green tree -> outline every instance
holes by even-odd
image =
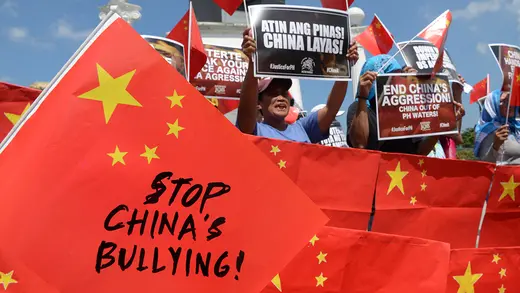
[[[466,128],[462,133],[463,144],[462,145],[463,148],[472,148],[473,150],[475,138],[475,132],[473,128]]]

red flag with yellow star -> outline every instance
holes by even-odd
[[[233,15],[235,11],[239,8],[244,1],[245,0],[213,0],[215,3],[230,15]]]
[[[516,246],[520,246],[520,235],[518,232],[520,225],[520,168],[509,166],[497,166],[489,197],[480,237],[479,247],[493,247]]]
[[[447,282],[448,282],[446,293],[475,292],[496,292],[500,293],[513,292],[520,292],[520,247],[513,247],[509,248],[493,248],[463,249],[451,250],[450,271]]]
[[[207,98],[209,102],[219,110],[222,114],[226,114],[238,108],[240,99],[234,99],[214,98]]]
[[[474,85],[470,95],[470,104],[472,104],[476,102],[482,98],[487,96],[489,93],[489,73],[486,78],[480,81]]]
[[[38,107],[31,108],[12,137],[0,146],[0,177],[0,223],[12,223],[3,227],[0,249],[20,264],[2,264],[2,273],[14,271],[12,277],[19,282],[11,285],[13,290],[31,277],[25,274],[22,265],[61,293],[104,292],[259,292],[272,278],[328,220],[322,212],[252,144],[218,112],[130,26],[115,14],[105,19],[49,86],[50,90],[36,102]]]
[[[490,184],[494,165],[487,163],[430,158],[400,154],[390,154],[382,153],[376,192],[376,209],[372,231],[431,239],[450,243],[453,248],[464,248],[475,247],[483,207]]]
[[[360,34],[355,38],[357,42],[363,46],[369,53],[375,56],[382,54],[387,54],[392,48],[394,44],[394,40],[391,34],[388,30],[380,20],[377,15],[375,15],[370,25],[366,28],[364,32]]]
[[[445,291],[449,264],[450,250],[450,244],[422,239],[329,227],[325,227],[322,231],[312,238],[307,245],[266,287],[261,293],[281,293],[316,292],[341,293],[345,292],[360,293],[392,293],[399,292],[404,293],[427,292],[436,293]]]
[[[334,148],[311,144],[305,144],[253,136],[249,136],[250,140],[254,142],[261,151],[265,154],[309,196],[327,215],[331,219],[327,225],[344,228],[366,230],[372,208],[373,198],[378,166],[380,157],[380,153],[346,148]]]
[[[3,140],[12,128],[19,120],[22,115],[28,110],[32,102],[37,98],[41,91],[35,89],[29,88],[7,83],[0,82],[0,142]]]
[[[438,51],[438,56],[436,62],[432,71],[432,76],[438,73],[443,66],[444,48],[448,35],[448,31],[452,21],[452,16],[451,11],[447,10],[437,18],[429,25],[418,34],[418,36],[430,42],[437,47]]]
[[[514,74],[512,79],[510,101],[510,106],[515,107],[520,106],[520,67],[515,67],[514,70]]]

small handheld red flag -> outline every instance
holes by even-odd
[[[356,37],[356,41],[364,47],[371,54],[375,56],[382,54],[386,54],[392,49],[394,42],[393,38],[391,34],[383,24],[380,20],[376,14],[371,23],[365,30],[365,31]]]
[[[0,82],[0,141],[2,141],[12,128],[19,120],[24,113],[28,110],[31,104],[39,95],[42,91],[12,84]]]
[[[350,7],[353,4],[354,0],[348,0],[348,8],[346,0],[321,0],[321,3],[324,8],[327,8],[340,10],[347,11],[349,6]]]
[[[215,3],[230,15],[233,15],[234,13],[240,6],[244,1],[245,0],[213,0]]]
[[[451,24],[452,18],[451,11],[447,10],[422,31],[417,35],[420,37],[430,42],[436,46],[438,50],[438,57],[433,69],[432,76],[439,72],[443,65],[444,47],[448,34],[448,30]]]
[[[470,104],[472,104],[476,102],[480,99],[488,95],[489,91],[489,86],[488,88],[489,82],[489,74],[486,78],[480,81],[473,86],[473,89],[470,95]]]
[[[515,67],[513,76],[512,81],[510,95],[510,106],[511,106],[515,107],[520,106],[520,67]]]

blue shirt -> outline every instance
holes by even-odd
[[[322,133],[319,127],[318,120],[318,112],[315,112],[303,118],[298,120],[294,124],[289,124],[285,130],[281,131],[263,123],[257,123],[253,133],[255,135],[274,139],[294,141],[294,142],[313,143],[317,143],[329,137],[329,131]]]

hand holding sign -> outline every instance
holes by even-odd
[[[407,66],[403,68],[403,72],[408,73],[417,73],[417,70],[416,69],[409,66]]]
[[[349,48],[348,52],[346,56],[349,61],[351,62],[351,66],[355,65],[357,62],[359,58],[358,47],[356,42],[352,42]]]
[[[458,121],[462,119],[465,115],[465,111],[464,107],[461,103],[454,101],[453,102],[453,103],[455,107],[456,111],[455,110],[455,115],[456,121]],[[463,87],[461,86],[460,86],[461,88]]]
[[[252,60],[252,56],[256,51],[256,42],[251,35],[251,30],[252,29],[248,28],[244,31],[243,36],[242,49],[244,53],[249,59],[250,60]]]
[[[378,73],[369,71],[367,72],[361,76],[359,83],[359,89],[358,98],[363,99],[369,99],[370,92],[372,88],[374,82],[377,76],[377,74]]]

